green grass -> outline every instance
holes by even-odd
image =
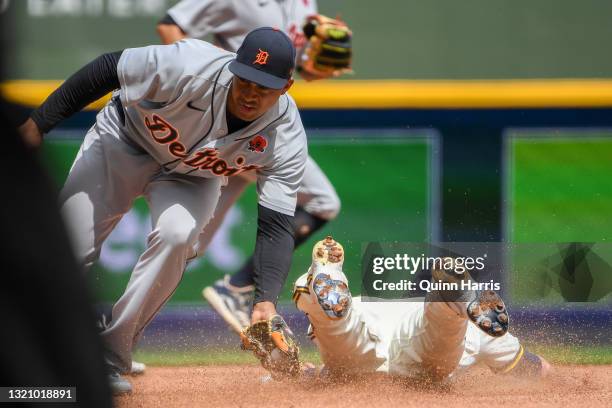
[[[184,366],[207,365],[255,365],[259,364],[256,358],[249,352],[237,349],[224,349],[216,348],[212,350],[207,349],[195,350],[183,350],[179,351],[139,350],[135,353],[134,358],[137,361],[156,366]],[[312,348],[301,350],[301,355],[302,361],[307,361],[318,365],[321,361],[318,352]]]
[[[135,353],[134,359],[155,366],[185,366],[208,365],[255,365],[259,363],[250,352],[246,352],[236,349],[219,349],[203,350],[170,351],[166,352],[155,350],[140,350]],[[612,364],[612,345],[604,346],[598,346],[578,347],[562,345],[529,345],[528,349],[532,352],[542,356],[552,364],[574,364],[597,365]],[[317,351],[311,347],[301,351],[302,360],[316,364],[320,364],[321,360]]]
[[[594,346],[583,347],[583,346],[578,347],[566,345],[557,345],[553,346],[545,345],[537,345],[528,347],[531,352],[540,355],[553,364],[572,364],[599,365],[612,364],[612,345]]]

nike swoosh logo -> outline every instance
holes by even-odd
[[[201,112],[205,112],[207,111],[206,109],[202,109],[197,107],[192,104],[192,101],[190,101],[187,103],[187,107],[192,108],[190,109],[196,110]]]

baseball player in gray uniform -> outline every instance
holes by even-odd
[[[449,296],[448,291],[431,291],[423,301],[399,302],[363,302],[360,297],[351,297],[346,276],[342,271],[344,251],[340,244],[329,237],[315,244],[312,264],[308,271],[295,281],[293,298],[299,310],[305,313],[310,322],[309,335],[317,345],[328,375],[359,375],[377,372],[437,381],[447,381],[466,369],[478,363],[486,365],[495,373],[511,373],[522,376],[546,376],[550,371],[550,366],[543,358],[527,351],[514,336],[507,332],[507,326],[498,322],[508,322],[508,316],[502,299],[493,291],[468,291],[461,293],[461,297]],[[468,273],[458,274],[451,270],[434,272],[434,282],[458,282],[469,277]]]
[[[110,102],[98,113],[96,121],[86,135],[60,195],[61,209],[70,229],[76,253],[85,265],[90,265],[98,258],[102,243],[138,196],[146,197],[151,213],[153,230],[148,236],[146,249],[136,264],[124,293],[114,305],[110,324],[101,334],[105,342],[111,385],[116,393],[129,392],[132,386],[122,375],[130,370],[132,349],[146,326],[174,292],[182,277],[186,262],[202,230],[211,220],[220,197],[221,187],[234,177],[248,171],[255,171],[259,198],[257,239],[254,256],[254,297],[253,321],[264,320],[276,315],[275,305],[289,269],[294,243],[292,220],[307,157],[306,136],[294,101],[285,93],[291,85],[295,62],[295,49],[287,35],[276,29],[263,27],[248,33],[236,55],[195,38],[171,44],[130,49],[102,55],[69,78],[35,111],[21,128],[22,136],[32,144],[40,143],[42,136],[59,122],[115,88]]]
[[[303,50],[308,41],[302,30],[306,18],[318,12],[315,0],[260,0],[256,1],[234,0],[183,0],[170,9],[158,25],[158,33],[164,43],[171,43],[184,37],[203,38],[212,35],[216,44],[229,51],[236,51],[246,34],[253,28],[264,25],[279,27],[289,35],[297,51],[298,69],[301,75],[308,80],[325,78],[329,75],[302,69],[300,62],[304,57]],[[298,189],[297,207],[293,226],[295,234],[295,248],[304,242],[327,222],[336,217],[340,209],[340,201],[332,184],[312,158],[308,157],[303,180]],[[253,289],[253,258],[251,257],[237,273],[219,280],[211,287],[204,288],[203,295],[211,305],[235,331],[239,332],[243,326],[247,325]],[[239,177],[233,178],[222,190],[219,204],[212,222],[208,224],[200,238],[196,250],[198,257],[203,254],[220,224],[220,221],[254,178],[246,173]]]

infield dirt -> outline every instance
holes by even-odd
[[[135,390],[131,395],[116,397],[115,402],[117,407],[251,407],[348,407],[355,406],[370,407],[469,407],[484,406],[505,407],[609,407],[612,403],[612,365],[592,366],[556,366],[551,377],[537,381],[491,374],[488,369],[474,368],[447,387],[443,388],[395,380],[381,376],[333,384],[324,384],[320,382],[261,382],[266,373],[260,366],[227,366],[175,367],[148,367],[145,375],[130,378]]]

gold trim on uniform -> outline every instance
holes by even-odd
[[[519,350],[514,360],[507,367],[500,371],[500,373],[504,374],[509,372],[513,369],[515,368],[515,367],[522,358],[524,354],[524,347],[521,345]]]
[[[301,293],[309,294],[309,288],[304,286],[296,286],[294,290],[294,292],[292,296],[292,300],[297,304],[297,302]]]

